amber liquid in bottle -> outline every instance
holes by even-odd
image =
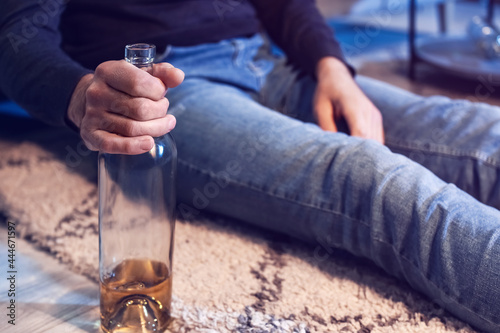
[[[130,259],[122,262],[113,270],[111,275],[100,282],[100,299],[101,327],[105,333],[117,333],[132,332],[136,333],[155,332],[163,332],[171,322],[171,309],[172,277],[166,265],[160,262],[148,260]]]

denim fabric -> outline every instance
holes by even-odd
[[[185,218],[203,211],[214,212],[285,233],[325,247],[337,247],[373,261],[389,273],[402,279],[463,320],[487,332],[500,332],[500,165],[500,108],[439,97],[424,98],[359,75],[357,82],[383,113],[387,145],[338,133],[324,132],[312,121],[311,108],[315,82],[309,77],[300,76],[281,59],[269,54],[261,36],[254,36],[192,47],[172,47],[165,60],[186,71],[186,82],[166,93],[172,105],[170,111],[179,120],[173,134],[176,139],[179,157],[178,208]]]

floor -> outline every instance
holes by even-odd
[[[7,230],[4,224],[0,225],[0,251],[5,259],[0,261],[0,268],[2,276],[6,277],[14,275],[15,287],[11,289],[16,293],[10,298],[7,291],[12,287],[5,277],[1,279],[0,306],[1,310],[0,332],[4,333],[25,332],[35,333],[50,332],[78,333],[85,332],[99,332],[99,314],[98,285],[84,277],[64,269],[57,259],[46,253],[35,249],[31,243],[21,239],[15,239],[15,273],[10,274],[7,259],[8,248],[7,235]],[[12,299],[15,299],[15,327],[7,322],[11,319],[5,315]]]

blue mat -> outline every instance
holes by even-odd
[[[335,35],[340,44],[345,55],[348,59],[360,55],[376,51],[382,49],[388,49],[394,46],[405,44],[408,42],[408,35],[406,30],[382,29],[374,30],[372,27],[365,24],[356,24],[339,20],[329,20],[327,24],[335,30]]]
[[[31,118],[31,117],[25,110],[15,103],[10,101],[0,101],[0,114],[4,114],[18,117]]]

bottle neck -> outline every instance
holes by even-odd
[[[132,64],[138,68],[147,72],[150,74],[153,74],[153,64],[152,62],[148,63],[146,63],[135,61],[129,61],[127,58],[127,62],[131,63]]]

